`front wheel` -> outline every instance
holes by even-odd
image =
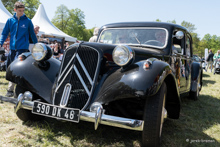
[[[36,121],[41,120],[45,117],[42,116],[33,114],[30,110],[22,109],[23,108],[19,109],[16,113],[17,117],[21,120],[25,122],[30,120],[31,121]],[[13,97],[17,98],[20,93],[24,93],[26,90],[22,87],[18,85],[17,85],[15,89],[15,96]]]
[[[167,116],[167,112],[165,108],[165,105],[167,93],[167,88],[165,83],[163,83],[158,92],[153,96],[147,99],[146,101],[144,113],[144,119],[143,117],[144,122],[144,126],[142,136],[142,142],[143,146],[159,146],[161,139],[162,130],[163,126],[164,120]]]

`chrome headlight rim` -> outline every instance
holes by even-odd
[[[113,61],[118,65],[123,67],[124,66],[128,65],[134,58],[134,52],[129,46],[125,45],[119,45],[115,47],[112,54]],[[119,48],[124,49],[127,53],[128,54],[127,61],[123,63],[116,62],[118,61],[115,59],[117,56],[115,53]]]
[[[41,61],[46,57],[48,50],[47,52],[47,48],[45,44],[41,43],[36,43],[33,48],[31,52],[33,58],[37,61]],[[43,52],[42,50],[43,53],[41,58],[37,59],[34,55],[34,51],[35,47],[37,47],[39,45],[43,47]]]

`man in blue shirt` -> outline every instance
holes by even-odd
[[[0,46],[1,48],[8,35],[10,32],[10,51],[8,55],[7,60],[6,66],[8,67],[12,61],[13,62],[16,58],[17,60],[18,56],[24,52],[28,52],[29,50],[29,34],[31,38],[33,42],[33,43],[37,43],[37,38],[34,32],[34,27],[31,21],[24,13],[25,8],[24,4],[18,1],[18,2],[15,3],[14,7],[14,11],[16,12],[13,16],[13,17],[8,19],[2,32],[0,39]],[[11,82],[9,82],[9,84],[6,96],[11,97],[14,95],[14,88],[15,84]]]

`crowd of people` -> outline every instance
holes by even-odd
[[[220,63],[220,50],[219,50],[214,54],[210,48],[209,53],[207,59],[206,58],[207,66],[205,68],[206,73],[210,67],[211,73],[213,68],[214,66],[214,74],[216,69],[216,64],[219,60]]]
[[[5,54],[4,54],[0,57],[1,65],[2,68],[4,63],[5,65],[5,70],[14,60],[18,58],[19,55],[25,52],[31,52],[33,47],[37,42],[42,42],[43,40],[45,44],[45,39],[42,40],[42,38],[38,38],[37,34],[39,33],[40,27],[36,25],[33,25],[32,21],[24,14],[25,6],[22,2],[18,1],[14,3],[14,10],[15,12],[13,16],[7,20],[7,21],[0,37],[0,49],[5,51]],[[46,40],[46,44],[50,46],[52,49],[54,53],[53,52],[53,57],[59,60],[61,60],[64,52],[69,46],[69,42],[65,42],[65,44],[61,45],[61,43],[56,41],[50,41],[47,37]],[[15,84],[11,82],[9,82],[6,95],[7,97],[11,97],[14,96],[14,90]]]
[[[69,46],[69,42],[65,42],[65,44],[63,44],[63,48],[61,44],[62,43],[57,42],[57,40],[53,41],[49,41],[49,42],[48,46],[49,45],[53,51],[53,58],[60,60],[62,60],[63,54],[65,51]]]

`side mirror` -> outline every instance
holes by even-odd
[[[184,33],[181,31],[177,31],[173,37],[175,37],[180,40],[181,39],[184,37]]]

